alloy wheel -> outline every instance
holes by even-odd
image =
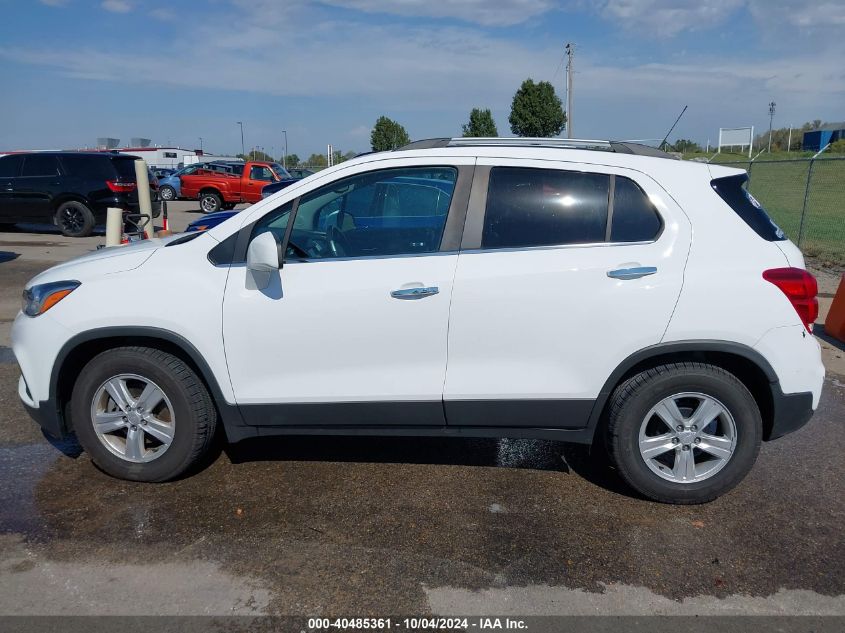
[[[120,374],[106,380],[95,392],[91,405],[91,419],[97,437],[109,451],[118,457],[130,462],[145,463],[161,457],[173,443],[175,428],[175,416],[173,406],[164,391],[150,379],[136,374]]]
[[[703,481],[715,475],[727,465],[736,450],[737,428],[733,416],[723,404],[711,396],[697,392],[684,392],[665,397],[647,413],[640,426],[638,441],[640,455],[650,470],[663,479],[676,483],[685,484]]]

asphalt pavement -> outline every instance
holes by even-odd
[[[561,614],[738,614],[845,615],[845,495],[841,481],[845,466],[845,378],[831,371],[827,378],[820,408],[808,427],[764,446],[754,470],[736,490],[708,505],[688,507],[660,505],[636,497],[603,463],[591,459],[586,448],[549,441],[410,438],[365,438],[297,437],[254,440],[229,447],[220,444],[202,470],[182,480],[163,484],[140,484],[116,480],[98,471],[74,443],[49,443],[30,420],[16,398],[17,368],[8,349],[8,327],[26,279],[53,263],[93,247],[103,236],[74,241],[31,227],[0,236],[0,614],[211,614],[406,615]],[[194,217],[189,203],[179,203],[171,214],[177,229]],[[833,363],[843,351],[831,342]]]

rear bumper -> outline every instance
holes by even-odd
[[[784,394],[778,383],[772,383],[772,392],[773,407],[772,416],[772,425],[765,439],[772,440],[793,432],[801,428],[810,420],[814,413],[813,403],[814,397],[812,392]]]

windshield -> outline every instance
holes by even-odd
[[[273,171],[280,179],[284,179],[291,178],[291,175],[287,171],[281,164],[275,163],[271,163],[271,167]]]

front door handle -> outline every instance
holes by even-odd
[[[437,287],[415,287],[413,288],[407,288],[395,290],[390,293],[392,298],[403,299],[418,299],[438,294],[440,289]]]
[[[638,267],[612,270],[607,272],[607,276],[611,278],[623,280],[631,280],[654,274],[657,272],[657,268],[652,266],[647,266],[643,267]]]

